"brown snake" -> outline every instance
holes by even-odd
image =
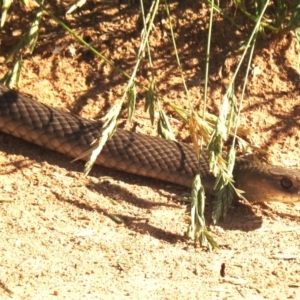
[[[154,178],[185,186],[190,187],[195,173],[200,172],[203,184],[209,192],[213,192],[214,178],[209,171],[207,155],[204,154],[199,164],[191,146],[187,144],[173,142],[158,138],[121,130],[117,130],[112,138],[108,140],[97,160],[97,164],[107,167],[131,173]],[[0,85],[0,130],[11,135],[75,158],[87,150],[94,139],[99,136],[100,124],[45,105],[33,100],[29,97]],[[245,195],[248,200],[257,202],[268,201],[295,202],[300,200],[300,171],[282,167],[269,165],[258,162],[238,158],[234,171],[235,186],[245,191]]]

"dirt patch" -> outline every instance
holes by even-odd
[[[221,248],[219,252],[212,253],[196,248],[182,237],[187,225],[186,207],[181,196],[190,191],[175,186],[98,167],[86,179],[82,177],[83,163],[72,163],[66,157],[0,133],[0,213],[1,217],[0,228],[0,289],[2,299],[108,299],[299,299],[299,250],[300,214],[298,205],[269,204],[278,214],[264,215],[259,205],[250,209],[238,203],[230,208],[227,219],[210,228]],[[88,118],[96,118],[103,115],[122,94],[126,80],[106,64],[84,49],[55,24],[45,17],[36,50],[33,55],[25,54],[19,90],[47,104],[65,109]],[[254,144],[270,152],[269,162],[299,168],[300,145],[299,80],[295,37],[291,32],[283,36],[275,36],[259,42],[256,50],[242,115],[242,125],[252,128],[251,140]],[[54,10],[86,40],[90,42],[102,53],[127,72],[131,73],[138,49],[141,26],[137,5],[123,5],[121,9],[116,5],[94,1],[86,4],[78,13],[66,18],[62,6],[52,4]],[[200,107],[202,99],[208,13],[206,7],[192,1],[172,2],[171,11],[174,16],[174,25],[177,42],[191,97],[196,108]],[[214,24],[209,92],[209,110],[217,113],[227,79],[235,68],[240,54],[236,50],[247,34],[247,23],[240,32],[221,18]],[[187,108],[187,102],[176,65],[171,41],[164,31],[158,18],[150,42],[153,52],[154,69],[160,93],[177,104]],[[24,8],[16,5],[10,12],[7,24],[1,32],[0,62],[4,58],[29,20],[14,17],[16,11]],[[146,134],[156,134],[143,108],[143,94],[139,95],[137,111],[132,124],[125,127]],[[147,83],[150,77],[149,66],[144,62],[138,75],[141,82]],[[175,119],[171,118],[179,139],[186,139],[186,134]],[[116,213],[123,221],[117,224],[109,217]],[[222,270],[233,281],[225,281],[220,274]],[[210,220],[211,201],[207,206],[207,219]],[[2,75],[8,66],[0,65]],[[126,120],[125,106],[121,122]]]

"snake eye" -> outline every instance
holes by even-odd
[[[281,186],[286,189],[288,189],[293,186],[293,184],[291,180],[286,178],[282,178],[284,179],[281,179]]]

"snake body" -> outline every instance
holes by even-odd
[[[184,186],[191,187],[195,174],[200,173],[203,185],[209,192],[213,192],[213,188],[215,179],[209,171],[208,156],[205,152],[199,163],[191,145],[175,142],[122,130],[116,130],[115,134],[106,143],[96,161],[99,165],[135,174],[162,180]],[[35,101],[28,96],[0,85],[0,131],[4,132],[41,146],[75,158],[90,148],[90,144],[100,135],[101,123],[84,119],[80,117]],[[235,185],[240,189],[244,190],[246,198],[250,201],[271,201],[294,202],[300,200],[300,171],[278,166],[274,166],[243,159],[237,159],[234,171]]]

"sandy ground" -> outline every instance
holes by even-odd
[[[183,198],[189,191],[180,187],[95,166],[88,178],[82,177],[83,163],[71,163],[69,158],[0,133],[0,254],[0,294],[2,299],[299,299],[300,275],[299,257],[300,205],[273,203],[266,210],[256,205],[251,209],[240,202],[231,207],[225,220],[209,228],[220,246],[220,251],[211,253],[182,238],[189,222]],[[19,90],[47,104],[65,109],[88,118],[101,117],[122,94],[127,80],[105,63],[86,50],[45,15],[36,49],[32,55],[25,52]],[[282,36],[270,36],[257,44],[242,114],[242,125],[252,129],[250,138],[253,144],[269,152],[269,162],[300,169],[300,103],[296,43],[293,32]],[[119,5],[94,1],[86,3],[75,15],[64,17],[64,7],[50,2],[52,9],[86,40],[94,45],[96,49],[126,71],[131,74],[139,44],[141,24],[137,5]],[[202,100],[208,11],[206,7],[191,1],[173,2],[171,7],[177,44],[189,90],[195,108],[199,108]],[[245,18],[235,19],[242,27],[238,30],[226,21],[216,17],[213,36],[209,90],[209,111],[217,113],[221,103],[224,86],[235,69],[240,53],[235,51],[247,36],[251,25]],[[188,105],[175,62],[171,41],[161,26],[159,17],[150,40],[159,93],[169,100],[184,107]],[[32,14],[15,14],[24,7],[14,4],[5,27],[1,31],[0,60],[1,64],[26,27]],[[156,134],[143,108],[144,95],[139,93],[136,114],[128,129],[147,134]],[[170,112],[171,121],[179,140],[188,141],[186,133]],[[149,65],[144,61],[138,74],[140,82],[147,83],[150,75]],[[207,201],[207,220],[210,224],[212,203]],[[117,214],[123,222],[117,223],[111,219],[111,214]],[[2,75],[10,67],[9,63],[0,65]],[[126,106],[120,120],[123,128],[126,120]],[[242,74],[237,80],[237,96],[243,78]]]

